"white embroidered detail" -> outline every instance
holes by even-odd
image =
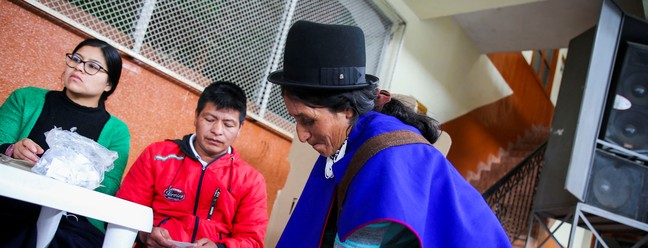
[[[154,158],[154,160],[158,160],[165,161],[171,158],[174,159],[179,160],[183,160],[184,158],[184,156],[178,156],[174,154],[171,154],[166,156],[156,155]]]
[[[326,160],[325,173],[325,177],[326,179],[330,179],[334,177],[333,168],[332,168],[334,164],[344,157],[347,144],[347,140],[345,140],[341,148],[332,156],[327,158]]]

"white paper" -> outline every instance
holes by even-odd
[[[180,242],[181,241],[168,240],[168,241],[181,248],[192,247],[197,247],[197,245],[196,243]]]

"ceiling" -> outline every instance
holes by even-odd
[[[403,0],[421,20],[430,20],[435,18],[452,16],[483,53],[488,53],[542,49],[566,48],[570,39],[594,26],[597,21],[601,6],[603,0],[490,0],[486,1],[464,0]],[[637,2],[641,5],[641,0],[627,0]]]

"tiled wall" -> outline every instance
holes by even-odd
[[[33,86],[57,90],[62,89],[61,75],[65,67],[64,54],[71,51],[81,41],[86,37],[58,22],[37,12],[33,12],[10,1],[2,0],[0,6],[0,102],[4,102],[11,92],[20,87]],[[136,63],[125,57],[121,80],[115,92],[106,103],[108,111],[128,124],[131,134],[131,149],[128,166],[132,163],[142,150],[150,143],[167,139],[174,139],[193,132],[194,113],[199,92],[167,78]],[[290,167],[287,159],[291,142],[249,119],[244,125],[241,134],[233,146],[241,152],[244,159],[258,169],[267,178],[268,206],[269,212],[276,197],[276,192],[284,186]]]

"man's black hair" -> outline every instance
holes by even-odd
[[[199,98],[196,110],[196,114],[198,114],[204,109],[205,105],[209,102],[213,103],[217,109],[230,109],[238,111],[240,124],[244,122],[246,114],[247,98],[242,88],[232,82],[222,81],[218,81],[211,84],[204,89]]]

